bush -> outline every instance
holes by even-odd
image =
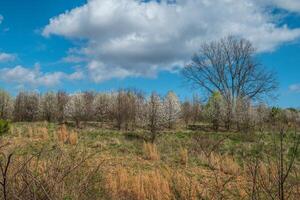
[[[8,121],[2,120],[0,118],[0,136],[1,136],[9,132],[10,128],[10,123]]]

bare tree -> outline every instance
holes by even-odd
[[[257,129],[261,132],[263,132],[265,128],[266,123],[268,122],[268,118],[270,114],[269,115],[269,110],[267,106],[266,105],[261,103],[261,104],[258,105],[255,110],[255,124]]]
[[[84,114],[83,120],[87,122],[88,121],[92,121],[94,117],[94,113],[93,104],[95,97],[95,93],[91,91],[87,91],[83,93],[83,105],[84,109],[83,112],[84,110],[83,116]]]
[[[234,117],[237,127],[238,130],[241,131],[249,132],[253,125],[254,124],[252,119],[253,111],[251,103],[249,100],[250,99],[244,99],[238,98],[237,100],[236,107],[234,115]]]
[[[150,139],[152,143],[154,142],[157,136],[158,131],[161,130],[165,123],[165,118],[163,110],[163,106],[159,96],[154,92],[153,91],[145,106],[145,123],[146,129],[150,130],[151,134],[151,138]]]
[[[109,119],[110,113],[110,108],[111,96],[110,96],[106,94],[98,94],[95,96],[94,103],[95,115],[96,121],[100,122],[102,127],[104,122]]]
[[[192,118],[192,106],[190,102],[191,101],[185,100],[181,105],[181,117],[185,124],[186,128],[188,128],[188,126]]]
[[[126,129],[128,129],[130,125],[131,129],[131,130],[135,130],[137,127],[139,122],[142,117],[142,113],[143,105],[145,101],[145,98],[143,92],[140,91],[135,89],[131,89],[127,91],[128,113],[127,111]]]
[[[57,106],[57,99],[55,93],[51,92],[48,92],[42,96],[41,101],[41,112],[42,118],[50,122],[56,120]]]
[[[33,121],[37,119],[39,111],[39,95],[35,93],[24,92],[20,92],[17,96],[14,105],[14,120],[17,121]]]
[[[198,122],[201,118],[201,101],[198,95],[196,94],[193,95],[192,104],[192,110],[191,115],[192,113],[192,119],[193,125],[195,125],[197,121]]]
[[[129,114],[129,109],[128,105],[129,101],[126,90],[120,89],[114,96],[113,106],[112,110],[113,116],[116,122],[116,125],[119,130],[121,130],[125,122],[128,118],[127,118]]]
[[[124,107],[122,110],[124,111],[125,119],[124,117],[125,130],[129,130],[131,126],[131,129],[133,129],[135,122],[137,114],[136,105],[137,96],[136,95],[134,91],[129,89],[130,90],[126,90],[124,98],[123,102],[124,100],[125,102]],[[126,103],[126,107],[125,105]]]
[[[137,123],[139,120],[141,113],[142,105],[144,102],[144,94],[141,92],[137,90],[133,89],[120,89],[117,93],[113,95],[113,105],[111,110],[112,110],[113,117],[116,123],[116,125],[119,130],[123,128],[126,130],[130,130],[129,129],[133,130],[137,127]]]
[[[56,117],[59,123],[64,123],[66,118],[66,110],[69,98],[68,94],[66,92],[62,91],[58,91],[56,95],[57,101],[57,115]]]
[[[0,119],[10,119],[12,115],[13,105],[13,100],[11,96],[6,91],[2,90],[0,90]]]
[[[237,98],[242,98],[246,97],[251,100],[260,98],[271,94],[277,87],[277,82],[274,73],[268,70],[255,59],[255,50],[250,41],[244,39],[240,39],[232,37],[228,37],[215,42],[205,43],[201,46],[198,54],[195,54],[190,63],[183,68],[182,73],[186,80],[194,86],[202,88],[211,94],[215,91],[220,92],[224,98],[228,108],[228,120],[230,123],[231,115],[235,107]]]

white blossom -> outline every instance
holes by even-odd
[[[168,92],[163,102],[164,115],[168,125],[168,128],[171,129],[176,121],[178,120],[180,116],[181,106],[180,102],[178,98],[175,93],[170,91],[171,92]]]

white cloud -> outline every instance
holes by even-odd
[[[294,84],[289,86],[289,90],[293,92],[300,92],[300,84]]]
[[[83,72],[81,71],[76,71],[70,74],[64,74],[64,77],[69,80],[82,80],[84,77],[85,76]]]
[[[8,68],[0,69],[0,80],[1,80],[8,83],[15,83],[19,85],[26,85],[34,87],[44,86],[48,87],[52,87],[57,85],[61,83],[61,81],[66,80],[79,80],[83,78],[83,73],[79,71],[69,74],[67,74],[63,72],[58,72],[44,73],[40,71],[40,67],[37,63],[34,68],[26,68],[22,66],[18,65],[18,66],[12,68]]]
[[[15,55],[2,52],[0,52],[0,62],[14,61],[13,60],[15,59]]]
[[[0,13],[0,24],[3,22],[4,18]]]
[[[69,63],[81,63],[85,61],[86,61],[85,58],[79,56],[73,55],[69,55],[65,57],[61,60],[64,62]]]
[[[295,12],[300,12],[300,1],[298,0],[262,0],[256,0],[257,2],[265,5],[273,6],[279,8],[284,9],[288,11]]]
[[[269,0],[264,5],[256,0],[177,0],[176,3],[170,4],[163,0],[159,3],[153,1],[146,3],[135,0],[89,0],[86,4],[51,19],[49,23],[43,30],[43,35],[47,37],[51,35],[59,35],[71,39],[83,39],[88,42],[78,48],[75,54],[85,57],[90,76],[93,81],[98,82],[118,77],[137,76],[155,76],[159,70],[170,70],[187,61],[203,41],[207,41],[230,35],[234,35],[244,37],[252,41],[259,51],[271,51],[283,43],[293,41],[300,37],[300,29],[290,29],[286,25],[280,26],[276,23],[276,18],[266,10],[266,6],[272,5],[289,9],[289,6],[297,5],[297,1],[288,0],[288,2],[277,0]],[[69,58],[76,58],[70,53]]]
[[[92,81],[97,82],[108,80],[114,78],[124,78],[130,75],[130,76],[134,76],[134,74],[124,68],[118,67],[113,67],[111,68],[106,66],[102,63],[94,60],[89,63],[88,66],[89,77],[90,77]]]

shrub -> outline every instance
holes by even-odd
[[[92,155],[85,152],[80,149],[73,149],[64,153],[59,147],[54,149],[42,149],[38,155],[32,155],[29,157],[10,154],[8,158],[4,155],[0,155],[0,166],[9,169],[6,171],[2,172],[4,176],[0,176],[1,187],[0,194],[0,199],[2,200],[23,199],[21,200],[30,199],[43,200],[47,199],[58,200],[67,199],[78,200],[97,199],[97,196],[101,195],[101,188],[102,184],[101,173],[98,166],[89,166],[88,163],[92,159]],[[7,190],[3,190],[4,186]]]
[[[10,129],[10,123],[9,122],[4,120],[0,120],[0,136],[1,136],[8,133]]]

